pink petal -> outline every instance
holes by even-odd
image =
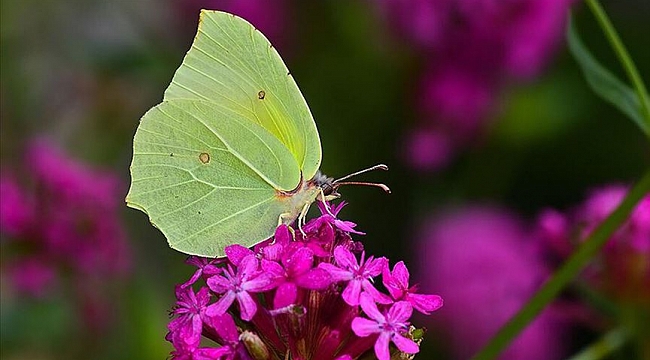
[[[193,352],[191,359],[194,360],[207,360],[222,359],[224,355],[228,355],[233,353],[231,348],[227,347],[222,347],[218,348],[200,348]],[[176,359],[176,357],[173,358]]]
[[[413,309],[410,303],[406,301],[401,301],[392,305],[387,314],[389,321],[395,323],[405,323],[411,317]]]
[[[375,343],[374,350],[378,360],[390,360],[390,353],[389,348],[390,334],[383,331],[377,339]]]
[[[358,269],[359,267],[357,260],[353,254],[346,248],[342,246],[337,246],[334,251],[334,257],[337,263],[340,267],[352,269]]]
[[[274,301],[274,306],[276,309],[288,306],[294,304],[296,300],[297,296],[297,286],[290,282],[286,282],[278,287],[275,294]]]
[[[374,320],[379,323],[385,323],[386,319],[384,315],[379,311],[374,300],[366,294],[362,294],[360,300],[359,304],[366,315]]]
[[[369,280],[364,280],[361,282],[364,292],[370,295],[375,302],[383,304],[389,304],[393,303],[392,299],[388,296],[378,291],[372,284]]]
[[[381,274],[388,263],[388,260],[384,257],[382,257],[377,259],[369,260],[366,265],[365,272],[366,273],[373,277],[378,275]]]
[[[213,276],[209,278],[206,282],[209,288],[214,292],[218,294],[220,294],[224,293],[230,289],[232,285],[230,281],[227,279],[221,276]]]
[[[243,279],[248,279],[257,275],[259,264],[258,260],[256,259],[254,255],[250,255],[243,258],[240,263],[237,271],[241,274]]]
[[[195,338],[197,343],[200,341],[203,326],[203,322],[200,316],[196,315],[195,315],[191,317],[191,337]]]
[[[318,267],[328,272],[332,278],[332,281],[336,282],[343,281],[348,281],[354,278],[353,273],[348,270],[342,269],[332,264],[326,263],[320,263]]]
[[[274,239],[274,243],[279,244],[285,245],[289,243],[294,240],[293,235],[291,231],[288,226],[283,224],[277,227],[275,232]]]
[[[221,338],[227,342],[234,342],[238,341],[239,335],[234,321],[231,315],[226,313],[221,316],[209,317],[207,322],[218,334]]]
[[[428,315],[439,308],[443,305],[443,300],[440,296],[436,295],[412,294],[407,294],[406,300],[410,302],[413,307],[424,314]]]
[[[356,306],[359,305],[359,299],[361,292],[361,282],[357,280],[351,280],[343,291],[342,296],[343,300],[348,304],[352,306]]]
[[[226,247],[224,249],[229,261],[236,266],[239,266],[242,260],[247,256],[254,255],[254,252],[250,249],[238,244],[234,244]]]
[[[277,286],[278,281],[276,279],[272,274],[264,273],[260,273],[258,276],[245,282],[241,284],[241,288],[246,291],[251,292],[262,292],[270,290]]]
[[[386,266],[383,271],[382,276],[382,282],[392,297],[396,300],[400,300],[404,295],[404,291],[395,277],[391,273],[388,266]]]
[[[313,253],[309,248],[302,247],[297,250],[287,259],[283,262],[287,271],[293,274],[301,274],[309,270],[313,265]]]
[[[392,276],[403,289],[407,289],[408,287],[410,275],[408,270],[403,261],[399,261],[394,267],[392,272]]]
[[[265,259],[261,259],[261,267],[264,273],[268,274],[274,277],[284,277],[285,275],[285,271],[283,267],[279,263]]]
[[[332,282],[332,278],[328,272],[322,269],[318,268],[314,268],[296,278],[294,282],[302,288],[313,290],[321,290],[329,286]]]
[[[189,280],[181,285],[182,288],[185,288],[194,284],[199,278],[202,274],[204,269],[200,268],[195,271],[195,272]]]
[[[264,258],[269,260],[276,261],[280,261],[283,254],[284,254],[285,250],[285,245],[277,243],[276,243],[263,247],[262,251]]]
[[[351,327],[355,334],[360,337],[366,337],[374,333],[382,332],[378,323],[374,321],[361,317],[357,317],[352,320]]]
[[[246,321],[250,321],[253,317],[257,310],[257,305],[253,298],[247,293],[247,292],[243,291],[237,294],[237,298],[240,308],[241,318]]]
[[[217,316],[221,316],[226,313],[226,312],[232,304],[236,297],[235,293],[233,291],[229,291],[223,295],[217,302],[211,305],[206,308],[206,315],[212,317]]]
[[[399,334],[394,334],[392,338],[393,342],[399,350],[405,353],[410,354],[414,354],[419,352],[419,346],[414,341],[403,336]]]
[[[361,235],[365,235],[365,233],[354,229],[357,225],[356,223],[349,221],[345,221],[337,219],[334,220],[334,225],[341,230],[346,232],[353,233]]]

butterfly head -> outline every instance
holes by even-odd
[[[383,164],[379,164],[368,168],[358,171],[335,180],[334,178],[326,176],[326,175],[319,171],[317,173],[311,181],[316,186],[320,188],[325,201],[333,200],[339,197],[338,188],[344,185],[357,185],[378,187],[388,193],[392,192],[386,184],[366,182],[344,181],[350,178],[363,173],[375,170],[388,170],[388,166]]]

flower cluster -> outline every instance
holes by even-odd
[[[25,170],[4,169],[0,181],[0,230],[3,236],[2,248],[3,266],[15,290],[21,293],[38,297],[44,296],[65,280],[69,280],[92,322],[101,321],[102,296],[97,289],[109,279],[124,276],[130,265],[124,232],[118,215],[121,190],[118,180],[114,174],[90,169],[85,165],[64,155],[61,150],[42,140],[36,140],[27,147],[23,160]]]
[[[425,70],[420,82],[420,88],[416,97],[423,122],[408,140],[408,160],[416,167],[422,169],[437,169],[445,165],[456,150],[465,145],[483,128],[483,123],[493,110],[497,95],[510,79],[528,79],[539,73],[553,53],[562,35],[567,11],[572,0],[524,0],[514,1],[468,0],[383,0],[380,7],[386,18],[401,36],[414,44],[425,60]]]
[[[428,315],[443,305],[440,296],[419,294],[416,286],[409,286],[409,273],[403,262],[398,262],[391,270],[385,257],[366,256],[361,243],[352,240],[350,233],[357,233],[354,223],[336,218],[344,205],[331,206],[327,203],[318,203],[322,215],[306,223],[300,231],[283,225],[277,228],[274,237],[250,249],[239,245],[226,246],[227,259],[188,258],[188,262],[198,268],[188,281],[176,287],[177,302],[166,338],[175,347],[173,359],[315,359],[356,359],[374,353],[379,360],[389,360],[392,354],[416,354],[419,350],[419,332],[408,323],[414,309]],[[377,289],[374,279],[380,275],[387,294]],[[201,338],[211,339],[215,346],[203,346]]]
[[[598,257],[583,275],[583,280],[596,290],[616,299],[642,304],[650,302],[650,193],[641,200],[628,219],[610,238]],[[620,203],[628,191],[627,187],[622,185],[609,185],[593,190],[583,204],[565,213],[552,209],[545,210],[538,216],[537,233],[541,246],[551,264],[562,262],[574,251],[576,246],[588,236]]]

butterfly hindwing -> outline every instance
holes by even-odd
[[[131,168],[132,184],[127,199],[129,206],[143,210],[149,215],[151,222],[165,234],[171,247],[186,253],[207,256],[223,255],[223,246],[236,242],[249,246],[271,235],[280,214],[292,210],[289,203],[278,200],[276,188],[286,188],[299,181],[299,171],[292,155],[282,143],[265,129],[227,108],[209,102],[192,100],[163,101],[144,115],[134,138],[134,154]]]

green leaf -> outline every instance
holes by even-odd
[[[228,13],[202,10],[195,40],[167,89],[162,103],[149,110],[142,118],[134,138],[134,149],[131,167],[131,186],[126,199],[127,205],[145,212],[154,226],[162,231],[171,247],[187,254],[216,257],[224,255],[224,247],[234,243],[251,246],[270,237],[279,223],[291,223],[307,205],[314,201],[320,188],[310,181],[316,175],[321,159],[320,142],[315,124],[305,101],[279,55],[264,36],[245,20]]]
[[[581,41],[575,27],[572,17],[570,17],[567,35],[568,46],[571,53],[580,66],[587,81],[592,90],[602,98],[616,107],[631,119],[645,134],[650,135],[650,128],[644,121],[642,113],[642,108],[639,99],[631,88],[617,78],[599,63],[594,58]]]

